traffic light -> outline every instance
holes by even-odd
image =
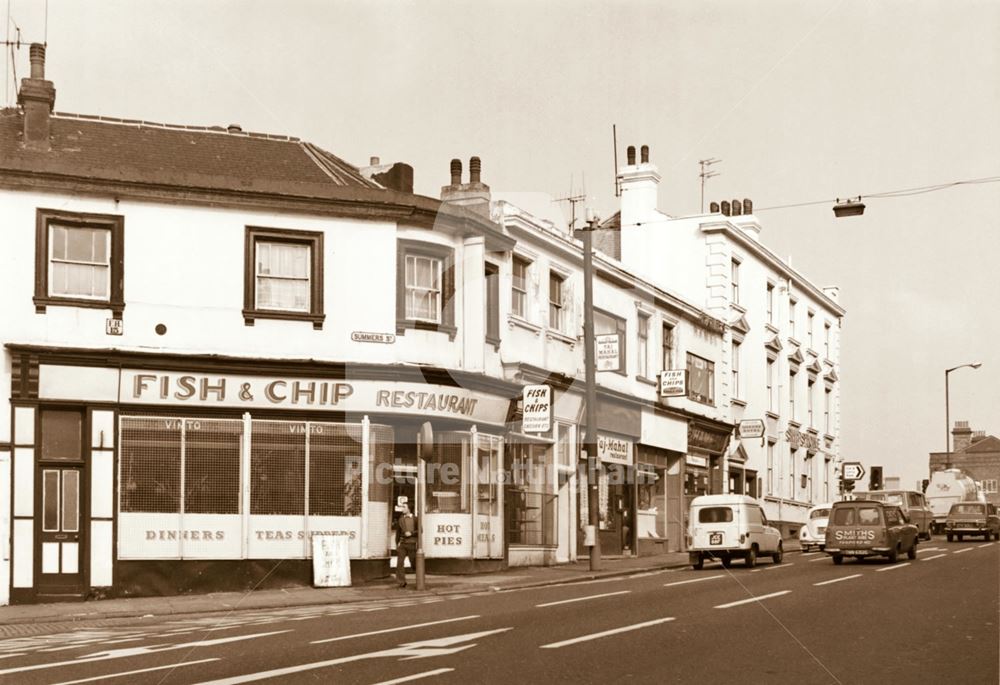
[[[883,468],[880,466],[871,466],[870,468],[869,491],[883,490]]]

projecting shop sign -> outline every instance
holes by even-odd
[[[524,387],[522,397],[522,431],[528,433],[540,433],[549,432],[551,425],[551,387],[547,385],[531,385]]]
[[[620,356],[620,341],[619,334],[615,333],[613,334],[604,334],[595,336],[596,350],[596,367],[597,371],[617,371],[621,369]]]
[[[686,395],[686,369],[665,369],[660,372],[659,385],[659,397],[682,397]]]

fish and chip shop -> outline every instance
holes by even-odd
[[[16,603],[85,599],[89,597],[163,595],[311,583],[312,536],[332,535],[346,538],[353,579],[386,576],[394,546],[391,524],[399,502],[423,497],[423,543],[429,571],[500,567],[504,562],[503,497],[503,433],[513,391],[464,387],[456,380],[378,373],[376,378],[355,379],[168,370],[75,364],[35,357],[25,367],[33,378],[13,383],[13,501],[11,600]],[[430,458],[418,464],[416,445],[421,424],[430,421],[436,446]]]

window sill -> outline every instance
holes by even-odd
[[[244,322],[246,326],[253,326],[257,319],[267,319],[311,322],[315,330],[321,330],[325,319],[325,314],[320,313],[287,312],[264,310],[251,310],[243,309]]]
[[[775,334],[779,334],[780,332],[779,328],[771,323],[767,321],[764,325],[765,330],[769,331],[771,333]]]
[[[81,308],[104,309],[110,310],[115,318],[120,318],[125,305],[124,302],[113,302],[109,300],[94,300],[78,298],[60,297],[36,297],[32,298],[36,308],[36,313],[45,313],[47,306],[59,306]]]
[[[704,406],[715,407],[714,401],[710,401],[701,399],[690,395],[686,395],[686,398],[691,401],[699,404]]]
[[[788,335],[787,342],[791,345],[795,347],[801,347],[801,343],[792,335]]]
[[[817,359],[819,358],[819,355],[817,351],[810,346],[806,348],[807,355],[808,354]]]
[[[655,379],[651,379],[640,375],[636,375],[635,380],[642,384],[649,385],[655,387],[657,386],[657,382]]]
[[[457,333],[457,327],[453,325],[411,320],[397,320],[396,325],[396,331],[397,335],[405,335],[406,330],[420,330],[447,333],[449,340],[454,340]]]
[[[536,335],[536,336],[540,334],[542,327],[527,320],[521,317],[512,314],[508,316],[508,327],[513,330],[514,326],[530,331]]]
[[[551,340],[556,340],[570,346],[571,348],[576,345],[577,339],[571,337],[559,331],[552,329],[548,329],[546,332],[546,339]]]
[[[747,405],[747,401],[739,398],[733,397],[730,401],[732,405],[734,405],[745,408]]]
[[[730,302],[730,308],[742,314],[746,314],[747,308],[743,306],[737,302]]]
[[[820,435],[819,434],[818,429],[812,426],[809,426],[806,430],[806,432],[816,436]]]
[[[827,432],[824,432],[823,436],[826,441],[832,442],[836,440],[835,436]]]

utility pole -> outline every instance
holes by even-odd
[[[586,197],[585,195],[571,195],[569,196],[555,199],[556,202],[563,201],[568,201],[571,205],[571,214],[570,231],[572,232],[576,230],[575,221],[576,223],[576,205],[581,202],[585,201]]]
[[[593,544],[590,548],[590,570],[598,570],[600,566],[600,542],[598,534],[599,518],[599,494],[598,471],[600,467],[597,454],[597,405],[593,286],[593,266],[592,233],[597,227],[599,220],[595,213],[588,211],[587,221],[588,225],[583,231],[584,267],[584,354],[586,391],[585,408],[585,429],[586,433],[585,446],[587,455],[588,477],[588,496],[589,528],[593,536]]]
[[[709,158],[707,159],[699,160],[700,170],[699,176],[701,187],[701,198],[700,213],[704,213],[704,197],[705,181],[709,178],[719,175],[722,172],[710,171],[709,168],[712,165],[722,161],[721,159],[713,158]]]

